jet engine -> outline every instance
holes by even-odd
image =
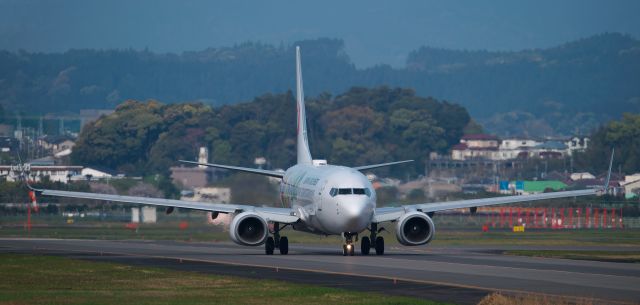
[[[429,216],[424,213],[415,211],[404,214],[397,222],[396,233],[397,240],[403,245],[412,246],[423,245],[429,243],[435,234],[435,227],[433,222]]]
[[[249,246],[257,246],[264,243],[268,236],[268,226],[265,220],[258,215],[252,212],[243,212],[232,218],[229,230],[231,240],[240,245]]]

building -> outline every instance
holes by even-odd
[[[223,203],[229,203],[231,199],[231,189],[224,187],[197,187],[191,192],[185,192],[185,195],[181,196],[181,200],[202,202]],[[231,220],[231,215],[227,214],[217,214],[214,218],[212,212],[207,212],[207,223],[215,225],[220,225],[228,229],[228,226]]]
[[[79,175],[82,169],[82,166],[44,166],[27,164],[25,170],[28,173],[28,177],[30,181],[38,182],[48,178],[49,181],[66,183],[74,176]],[[21,172],[19,168],[15,166],[4,166],[0,165],[0,176],[5,176],[5,179],[12,182],[19,181]]]
[[[573,173],[570,175],[570,179],[574,181],[578,180],[591,179],[596,179],[596,178],[593,174],[586,172],[580,172],[578,173]],[[640,180],[640,177],[639,178]]]
[[[589,141],[591,140],[587,137],[581,136],[574,136],[573,138],[567,139],[564,140],[564,144],[568,147],[569,151],[569,154],[572,154],[574,152],[584,152],[588,147]]]
[[[507,194],[528,195],[542,193],[549,190],[556,191],[566,189],[567,185],[561,181],[555,180],[546,180],[542,181],[500,181],[499,186],[499,192],[502,194]]]
[[[226,187],[196,187],[193,191],[188,194],[181,197],[181,200],[195,201],[200,202],[225,203],[230,203],[231,189]]]
[[[466,135],[461,138],[459,143],[453,146],[451,152],[451,159],[459,161],[474,159],[481,159],[497,161],[504,161],[529,158],[540,158],[544,159],[555,158],[560,158],[570,156],[575,152],[584,151],[588,146],[589,139],[585,137],[573,137],[569,139],[548,139],[540,140],[518,137],[512,137],[501,140],[494,135],[479,134],[477,135]]]
[[[0,153],[6,153],[16,151],[19,149],[20,144],[18,140],[14,138],[10,137],[6,137],[2,136],[4,137],[0,137]]]
[[[38,145],[43,148],[50,151],[55,155],[59,155],[63,156],[71,154],[72,149],[75,145],[75,142],[73,138],[65,135],[61,136],[49,136],[38,139]]]
[[[119,175],[114,171],[108,169],[100,168],[91,168],[87,167],[83,168],[77,180],[99,180],[117,178],[125,176],[123,175]]]
[[[4,124],[0,124],[0,136],[5,137],[12,137],[14,133],[14,129],[12,125]]]
[[[528,156],[532,157],[536,157],[544,159],[555,159],[564,157],[570,155],[568,148],[563,142],[551,140],[552,141],[546,141],[536,146],[530,151],[533,153]]]
[[[206,187],[209,183],[217,181],[221,174],[219,170],[213,168],[209,168],[189,167],[180,166],[180,167],[170,167],[171,177],[174,183],[178,184],[187,189],[192,189],[200,187]]]
[[[174,183],[180,185],[184,188],[189,189],[202,188],[213,182],[217,181],[221,177],[222,173],[220,170],[210,167],[199,165],[196,167],[185,167],[183,166],[170,168],[171,176]],[[200,147],[198,155],[198,163],[208,163],[209,156],[207,147]]]
[[[495,136],[484,134],[476,134],[474,135],[465,135],[460,139],[460,143],[452,147],[451,158],[454,160],[458,160],[477,159],[477,158],[494,160],[499,147],[500,140]]]
[[[620,185],[624,188],[625,198],[629,199],[636,198],[640,197],[640,173],[635,173],[637,174],[629,175],[625,176],[624,182],[621,182]]]

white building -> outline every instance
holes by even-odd
[[[499,144],[499,139],[493,135],[479,134],[474,135],[465,135],[460,139],[460,143],[452,147],[451,158],[454,160],[464,160],[481,158],[482,159],[494,159],[498,150]]]
[[[585,151],[588,147],[588,146],[590,139],[587,137],[581,137],[575,136],[573,137],[564,141],[564,142],[567,147],[568,147],[569,151],[569,155],[570,155],[574,152],[581,152]]]
[[[27,163],[25,170],[28,174],[29,181],[39,182],[48,177],[49,181],[66,183],[74,176],[79,175],[82,169],[82,166],[31,166]],[[21,170],[15,166],[0,166],[0,176],[5,176],[5,179],[12,182],[19,181]]]
[[[501,140],[492,135],[480,134],[478,135],[466,135],[461,138],[460,143],[453,146],[451,153],[451,159],[456,160],[466,160],[478,158],[497,161],[500,160],[509,160],[521,158],[559,158],[569,156],[578,151],[584,151],[588,145],[589,139],[585,137],[573,137],[569,139],[552,139],[538,140],[527,138],[512,137]]]
[[[580,172],[578,173],[572,173],[570,177],[570,179],[574,181],[579,180],[592,179],[596,179],[596,178],[593,174],[586,172]],[[640,180],[640,177],[639,178]]]
[[[83,180],[89,178],[87,177],[91,177],[91,180],[109,179],[114,177],[114,173],[110,173],[106,170],[100,170],[92,168],[83,168],[80,175],[81,175],[80,180]]]

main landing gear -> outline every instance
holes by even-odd
[[[285,235],[281,237],[279,233],[281,229],[287,226],[280,227],[280,225],[278,222],[274,222],[274,226],[273,237],[269,236],[265,243],[265,252],[267,255],[271,255],[274,253],[274,249],[278,247],[280,254],[284,255],[288,254],[289,247],[288,246],[288,239]]]
[[[368,255],[371,248],[375,249],[377,255],[384,255],[384,238],[376,235],[385,228],[378,230],[377,223],[372,223],[370,230],[370,237],[363,237],[361,243],[361,251],[362,255]]]

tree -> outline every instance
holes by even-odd
[[[606,171],[611,152],[611,148],[615,148],[615,154],[613,168],[615,169],[619,168],[625,173],[630,174],[640,172],[640,114],[624,113],[620,121],[611,121],[606,125],[601,127],[592,134],[590,143],[586,152],[576,156],[576,162],[579,167],[598,172]]]

